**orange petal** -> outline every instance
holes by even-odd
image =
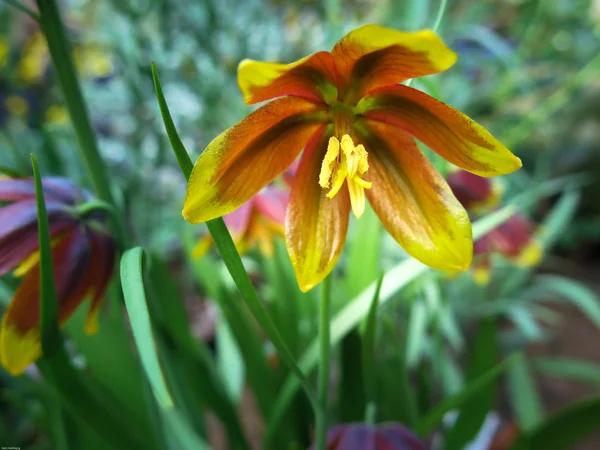
[[[335,66],[330,52],[321,51],[290,64],[284,64],[255,61],[247,59],[242,61],[238,68],[238,83],[247,104],[251,104],[283,96],[293,96],[302,97],[313,101],[320,102],[330,98],[335,99],[337,92],[335,86]]]
[[[379,87],[393,85],[408,79],[437,73],[446,70],[456,62],[457,55],[445,45],[438,35],[433,30],[425,30],[414,32],[402,32],[375,25],[366,25],[350,32],[335,45],[332,51],[337,70],[348,89],[344,94],[350,103]]]
[[[364,98],[358,106],[359,112],[366,117],[400,128],[417,138],[451,163],[467,171],[483,177],[502,175],[515,171],[522,166],[521,160],[515,156],[486,130],[462,113],[424,93],[406,86],[399,85],[380,89],[371,96]]]
[[[286,217],[285,235],[287,248],[294,268],[300,289],[305,292],[312,288],[320,282],[330,273],[340,256],[344,245],[349,221],[350,203],[347,189],[342,189],[332,200],[326,196],[327,191],[319,186],[319,175],[322,161],[326,151],[329,134],[326,127],[322,127],[310,140],[301,159],[291,192]]]
[[[228,214],[243,204],[291,165],[311,136],[326,118],[325,113],[307,100],[291,97],[287,97],[270,102],[252,113],[236,125],[228,129],[212,141],[198,159],[190,176],[183,212],[185,219],[192,223],[204,222]]]
[[[420,261],[436,269],[449,271],[464,270],[468,267],[472,259],[473,247],[470,221],[466,211],[454,196],[446,182],[419,150],[412,137],[387,124],[366,120],[362,122],[365,147],[369,153],[369,169],[366,175],[372,183],[372,188],[366,191],[367,198],[386,229],[408,253]]]
[[[0,329],[0,361],[9,373],[16,375],[20,374],[41,355],[41,347],[39,339],[39,299],[40,273],[38,264],[32,268],[18,288],[7,310],[4,315]],[[60,325],[65,322],[82,302],[91,285],[91,281],[94,277],[94,270],[89,270],[90,254],[87,246],[85,234],[78,231],[74,231],[59,242],[53,248],[52,253],[58,300],[58,312]]]

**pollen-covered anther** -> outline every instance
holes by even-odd
[[[327,151],[323,160],[319,179],[319,183],[322,188],[331,188],[326,197],[332,198],[337,194],[346,180],[353,212],[358,219],[363,213],[366,205],[364,189],[371,189],[371,182],[366,181],[362,178],[368,169],[368,154],[363,145],[355,146],[351,137],[346,133],[340,141],[335,137],[331,137],[329,141]]]

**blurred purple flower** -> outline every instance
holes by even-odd
[[[395,423],[384,423],[376,426],[363,423],[336,425],[329,430],[327,438],[327,450],[426,450],[426,447],[413,432],[401,424]],[[310,450],[315,449],[314,444]]]
[[[85,327],[87,333],[94,333],[97,329],[97,314],[102,302],[102,298],[113,271],[117,247],[114,239],[106,232],[104,211],[94,209],[82,216],[77,207],[93,198],[68,179],[55,177],[42,180],[52,242],[52,255],[58,302],[59,321],[62,325],[86,298],[90,298],[91,302]],[[0,178],[0,265],[0,276],[12,271],[15,276],[24,277],[4,315],[0,329],[0,361],[7,371],[14,375],[20,374],[42,354],[39,339],[39,287],[40,281],[37,218],[34,180],[30,178]]]

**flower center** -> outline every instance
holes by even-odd
[[[364,190],[371,188],[371,182],[367,182],[362,178],[369,168],[367,159],[368,155],[363,145],[355,146],[353,140],[348,134],[344,134],[340,140],[334,136],[329,139],[327,151],[322,163],[319,179],[319,185],[323,188],[331,188],[326,197],[332,198],[339,192],[346,180],[347,184],[353,212],[358,219],[363,214],[365,207],[365,195]]]

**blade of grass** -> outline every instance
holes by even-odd
[[[511,405],[520,428],[526,432],[533,430],[542,423],[543,417],[542,407],[532,375],[525,357],[520,353],[514,363],[508,370],[508,389]]]
[[[155,342],[149,313],[145,301],[146,295],[143,281],[142,268],[144,253],[143,248],[137,247],[125,252],[121,259],[120,273],[125,303],[132,326],[133,335],[140,354],[141,361],[160,406],[165,410],[173,407],[173,400],[165,381],[164,375],[161,369],[157,354]]]
[[[443,400],[424,417],[420,420],[418,425],[415,430],[419,435],[424,436],[433,430],[441,421],[447,412],[454,409],[459,408],[467,401],[473,398],[473,396],[478,395],[492,383],[499,376],[514,365],[520,354],[516,354],[506,359],[502,362],[470,382],[458,393]]]
[[[444,448],[448,450],[462,450],[477,435],[486,418],[488,413],[494,406],[497,388],[497,383],[491,381],[478,395],[467,400],[460,409],[458,418],[450,431],[445,435]],[[471,381],[491,370],[497,363],[499,351],[496,336],[496,326],[493,318],[486,318],[481,321],[474,340],[472,354],[469,362],[468,373],[468,380]]]
[[[377,392],[376,357],[375,359],[377,330],[377,317],[379,301],[379,296],[384,275],[383,271],[378,280],[367,318],[365,330],[362,339],[362,367],[364,383],[365,403],[365,420],[367,423],[374,424],[376,420]]]

